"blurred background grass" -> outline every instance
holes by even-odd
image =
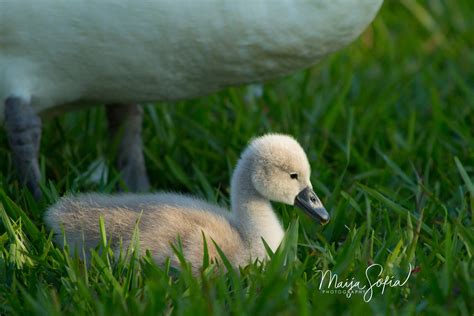
[[[7,194],[0,197],[6,211],[0,231],[0,312],[19,313],[91,312],[96,313],[137,313],[166,312],[202,314],[230,311],[235,313],[332,314],[360,313],[451,314],[473,315],[474,265],[472,258],[474,243],[474,59],[474,1],[440,1],[385,1],[378,18],[355,43],[311,68],[288,77],[259,85],[228,89],[204,98],[172,104],[145,105],[144,139],[146,160],[153,189],[189,192],[219,203],[228,204],[230,174],[239,154],[251,137],[268,132],[293,134],[307,151],[313,170],[312,181],[316,191],[332,214],[332,223],[323,229],[292,208],[276,204],[285,226],[299,217],[298,264],[277,263],[266,270],[256,264],[241,272],[241,277],[204,275],[199,281],[183,274],[174,279],[145,259],[135,266],[123,264],[133,283],[127,283],[119,264],[107,270],[98,263],[88,270],[53,246],[46,233],[40,234],[31,226],[41,228],[43,210],[63,193],[93,190],[111,192],[119,179],[113,164],[112,140],[107,136],[104,109],[100,107],[68,114],[44,123],[41,158],[46,198],[38,204],[16,183],[4,131],[0,131],[0,188]],[[315,270],[330,268],[346,277],[362,277],[366,266],[372,262],[381,263],[388,273],[401,277],[405,275],[409,263],[417,267],[408,284],[400,289],[387,289],[383,295],[376,292],[370,303],[365,303],[360,295],[352,296],[323,294],[318,290],[320,277]],[[100,165],[102,159],[109,167],[108,174],[99,173],[99,183],[90,182],[91,166]],[[31,221],[18,219],[24,212]]]

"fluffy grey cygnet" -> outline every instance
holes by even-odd
[[[231,185],[231,211],[194,197],[171,193],[105,195],[93,193],[63,197],[45,213],[45,222],[55,232],[58,244],[63,242],[62,229],[73,252],[76,247],[80,254],[83,247],[87,250],[98,245],[100,241],[99,216],[103,216],[108,237],[112,239],[112,247],[118,252],[120,238],[124,247],[130,244],[135,226],[138,219],[139,237],[141,250],[149,249],[158,264],[163,264],[166,258],[170,258],[172,266],[180,266],[170,244],[176,244],[179,234],[185,258],[191,263],[194,270],[201,268],[203,255],[203,232],[206,237],[210,259],[219,260],[219,255],[211,239],[216,242],[234,266],[243,266],[256,259],[265,260],[267,256],[262,237],[274,252],[282,241],[284,234],[283,228],[272,207],[270,200],[299,207],[323,224],[329,222],[329,216],[313,190],[310,181],[310,167],[305,152],[297,141],[290,136],[275,134],[268,134],[253,140],[242,154],[233,174]]]

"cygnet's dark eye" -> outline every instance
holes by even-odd
[[[296,173],[290,173],[291,180],[292,179],[298,180],[298,174]]]

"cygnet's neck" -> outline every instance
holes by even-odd
[[[231,199],[232,211],[238,227],[243,238],[250,246],[253,258],[257,257],[261,258],[265,256],[265,249],[262,240],[262,237],[274,252],[283,239],[284,233],[282,226],[273,209],[269,200],[265,198],[254,188],[251,178],[251,167],[252,161],[249,159],[241,159],[236,168],[233,175],[231,185]]]

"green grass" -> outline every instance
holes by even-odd
[[[86,173],[90,165],[100,156],[112,167],[114,157],[106,131],[104,109],[98,108],[69,114],[45,123],[41,151],[41,164],[44,177],[44,198],[39,204],[16,182],[4,132],[0,131],[0,270],[0,314],[155,314],[159,313],[188,314],[302,314],[449,314],[472,315],[474,306],[474,6],[472,1],[387,1],[378,18],[357,42],[312,68],[264,85],[262,97],[251,97],[246,87],[229,89],[204,98],[173,104],[147,105],[143,136],[147,163],[153,189],[187,192],[228,205],[230,173],[241,151],[251,137],[270,131],[293,134],[307,151],[313,170],[312,183],[332,216],[332,222],[323,229],[291,206],[275,205],[286,227],[291,227],[284,247],[266,264],[252,264],[236,272],[215,272],[213,264],[206,267],[198,278],[193,277],[185,263],[181,272],[154,265],[149,255],[139,258],[132,252],[115,259],[107,251],[95,255],[90,266],[85,266],[75,257],[52,243],[52,235],[45,229],[41,218],[44,210],[64,193],[93,190],[111,193],[119,179],[114,168],[97,184],[88,181]],[[368,304],[359,293],[348,298],[341,294],[325,294],[318,289],[321,277],[317,270],[331,269],[342,278],[364,279],[365,268],[372,262],[382,264],[386,274],[404,278],[410,264],[417,269],[402,288],[386,288],[383,296],[378,288]]]

